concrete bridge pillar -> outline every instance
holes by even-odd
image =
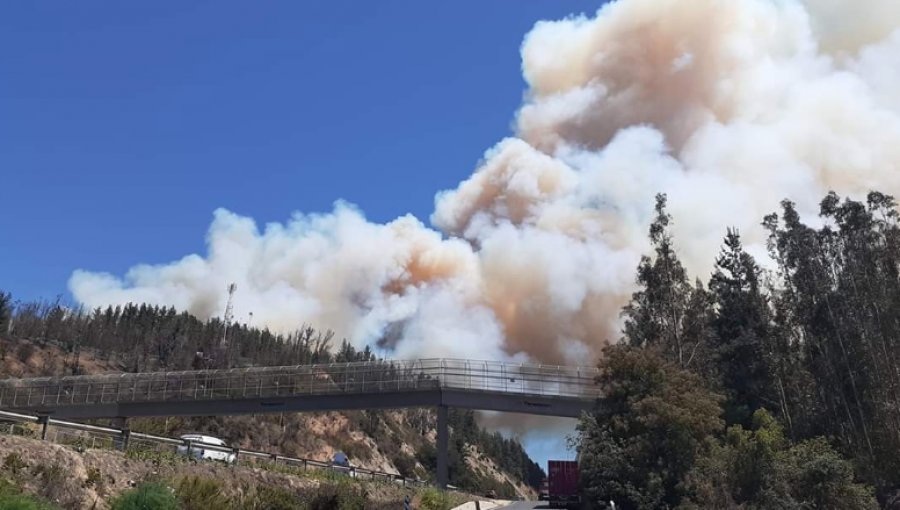
[[[436,438],[437,460],[437,483],[440,488],[445,489],[449,482],[448,449],[448,408],[445,406],[438,406],[437,411],[437,434]]]

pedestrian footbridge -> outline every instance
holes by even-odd
[[[17,410],[68,418],[133,417],[139,416],[218,415],[297,411],[315,411],[440,406],[557,416],[578,417],[599,395],[595,381],[597,368],[447,359],[422,359],[410,361],[386,361],[274,367],[256,367],[222,370],[134,373],[0,380],[0,409]]]
[[[595,380],[598,374],[597,368],[451,359],[422,359],[407,361],[380,361],[275,367],[253,367],[233,369],[113,374],[0,380],[0,409],[25,412],[56,418],[126,418],[148,416],[201,416],[261,413],[425,407],[436,407],[438,411],[438,482],[446,484],[446,410],[451,407],[468,409],[567,417],[576,417],[593,406],[600,396]]]

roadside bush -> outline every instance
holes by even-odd
[[[878,507],[871,488],[854,482],[853,466],[830,446],[824,438],[816,438],[791,446],[786,439],[781,426],[766,410],[757,410],[753,416],[752,428],[748,430],[736,425],[729,428],[723,442],[710,440],[709,454],[699,459],[683,484],[689,496],[679,507],[685,510],[707,508],[759,510],[805,508],[839,508],[843,510],[873,510]]]
[[[423,510],[449,510],[452,506],[453,502],[449,495],[445,492],[437,489],[430,488],[423,491],[421,495],[420,508]]]
[[[402,477],[415,477],[416,460],[411,456],[401,452],[396,455],[391,461]]]
[[[9,495],[0,495],[0,510],[51,510],[55,508],[47,503],[38,500],[33,497],[21,494]]]
[[[10,472],[14,475],[18,475],[20,471],[24,470],[29,465],[21,457],[18,453],[13,452],[4,457],[3,468]]]
[[[259,486],[249,501],[240,506],[241,510],[306,510],[307,507],[301,499],[294,493],[284,488],[273,486]]]
[[[779,472],[790,490],[793,498],[807,508],[840,508],[844,510],[878,509],[872,488],[862,484],[855,483],[853,466],[828,444],[824,438],[819,437],[802,442],[789,449],[781,459]]]
[[[366,499],[365,495],[359,488],[349,484],[323,484],[314,492],[308,506],[309,510],[364,510],[366,503]]]
[[[130,447],[125,454],[126,458],[134,460],[149,462],[157,466],[166,465],[175,465],[181,463],[187,462],[188,457],[180,455],[173,451],[163,451],[150,447],[145,448],[141,447]]]
[[[181,427],[184,420],[179,417],[162,418],[160,417],[146,417],[144,418],[138,418],[129,420],[129,427],[133,432],[137,432],[156,435],[168,436],[175,435],[175,431]]]
[[[223,486],[215,480],[193,476],[182,478],[176,489],[175,493],[182,506],[182,510],[194,510],[223,509],[228,508],[231,504],[230,499],[223,492]]]
[[[22,342],[17,346],[16,351],[16,357],[20,362],[25,363],[31,358],[35,351],[35,347],[31,343],[27,342]]]
[[[161,484],[155,483],[148,483],[141,485],[135,489],[127,491],[123,493],[112,501],[110,508],[113,510],[178,510],[179,506],[178,501],[170,489]]]
[[[86,478],[84,482],[84,486],[89,488],[93,486],[97,492],[102,492],[104,488],[104,483],[101,471],[95,467],[87,468]]]
[[[33,496],[23,494],[19,489],[7,480],[0,480],[0,510],[55,510],[56,507],[48,503]]]
[[[20,436],[28,438],[38,438],[38,433],[37,428],[34,424],[17,423],[11,425],[10,433],[13,435]]]
[[[80,503],[80,496],[78,488],[76,484],[72,482],[68,470],[59,464],[54,463],[49,465],[41,464],[37,465],[32,469],[32,473],[39,482],[39,495],[48,500],[66,508],[75,507]]]

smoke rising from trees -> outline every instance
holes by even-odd
[[[593,16],[538,23],[522,43],[522,68],[529,90],[516,118],[516,133],[487,151],[477,170],[456,188],[438,193],[430,227],[408,215],[386,224],[371,223],[353,206],[339,201],[328,214],[296,214],[289,221],[260,228],[249,218],[217,210],[208,234],[208,252],[157,266],[138,265],[122,276],[76,270],[69,283],[77,301],[90,307],[131,302],[171,305],[204,318],[223,314],[226,284],[237,282],[236,309],[254,311],[253,323],[286,332],[305,322],[333,330],[359,346],[378,342],[398,357],[449,355],[482,358],[529,358],[547,362],[583,362],[621,334],[619,311],[634,288],[633,270],[649,247],[644,233],[653,216],[653,195],[665,191],[675,223],[672,234],[687,269],[694,274],[707,273],[726,227],[738,228],[749,251],[764,257],[762,217],[789,196],[803,216],[814,216],[827,190],[858,197],[871,189],[900,193],[900,34],[900,7],[891,0],[620,0],[604,6]]]

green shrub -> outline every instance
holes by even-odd
[[[148,462],[158,465],[174,465],[185,462],[189,458],[172,451],[163,451],[152,448],[137,447],[135,448],[130,448],[126,451],[125,456],[130,459]]]
[[[16,355],[17,359],[23,363],[27,363],[36,350],[32,344],[28,342],[22,342],[16,349]]]
[[[161,484],[155,483],[146,483],[132,490],[126,491],[112,501],[111,510],[178,510],[179,506],[178,501],[175,496],[168,488]]]
[[[686,478],[684,487],[690,496],[680,505],[685,510],[704,508],[735,508],[758,509],[783,508],[839,508],[843,510],[868,510],[878,508],[871,487],[855,483],[852,464],[831,447],[824,438],[816,438],[792,445],[785,439],[781,424],[765,410],[757,410],[752,417],[752,429],[743,429],[739,424],[728,428],[724,443],[710,439],[709,453],[700,458]]]
[[[414,458],[407,454],[401,452],[392,458],[392,462],[395,467],[401,476],[406,477],[414,477],[415,475],[416,462]]]
[[[10,471],[13,475],[17,475],[17,474],[28,466],[27,462],[24,461],[18,453],[13,452],[9,454],[4,458],[3,467],[5,470]]]
[[[451,497],[445,492],[437,489],[429,488],[422,492],[421,497],[420,508],[423,510],[448,510],[453,507]]]
[[[819,437],[804,441],[790,448],[782,457],[779,467],[779,473],[789,489],[793,499],[801,504],[802,508],[838,508],[845,510],[877,509],[878,506],[871,487],[856,483],[852,464],[831,447],[825,438]]]
[[[84,484],[85,487],[93,487],[100,491],[103,489],[103,480],[102,475],[99,469],[95,467],[88,467],[87,470],[87,475]]]
[[[241,510],[306,510],[307,507],[301,499],[294,493],[284,488],[273,486],[258,486],[249,502],[241,506]]]
[[[308,506],[309,510],[364,510],[366,503],[366,499],[365,495],[358,487],[348,484],[321,484],[313,494]]]
[[[49,504],[39,500],[33,497],[21,494],[0,495],[0,510],[51,510],[55,508]]]
[[[69,470],[58,463],[48,464],[40,464],[33,466],[32,471],[33,476],[38,482],[38,494],[45,499],[54,502],[63,507],[75,507],[80,503],[81,495],[78,486],[72,482]]]
[[[183,478],[177,486],[175,493],[182,506],[183,510],[194,510],[223,509],[228,507],[232,504],[230,500],[223,492],[222,485],[215,480],[192,476]]]
[[[11,434],[14,435],[21,436],[29,438],[34,438],[39,437],[35,426],[33,425],[21,423],[16,423],[11,426]]]
[[[0,510],[55,510],[56,507],[36,497],[28,495],[22,494],[19,489],[7,480],[0,480]]]

